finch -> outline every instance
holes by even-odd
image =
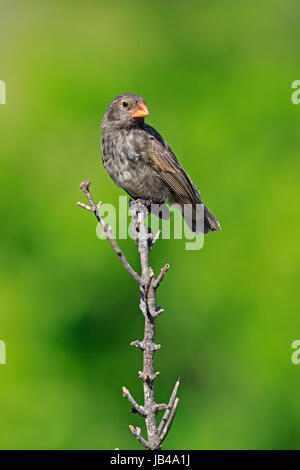
[[[110,103],[102,120],[102,127],[103,131],[101,143],[102,159],[105,168],[115,183],[126,191],[132,198],[155,202],[162,204],[166,202],[179,208],[192,231],[197,233],[221,230],[220,225],[216,218],[202,202],[199,191],[177,159],[168,144],[154,128],[144,122],[144,118],[150,113],[143,98],[133,94],[120,94]],[[202,211],[197,211],[198,205],[202,205]],[[190,210],[186,211],[187,206]]]

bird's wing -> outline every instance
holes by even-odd
[[[200,193],[176,158],[167,142],[162,137],[154,128],[145,124],[144,129],[148,136],[147,155],[149,163],[162,179],[184,203],[197,203],[201,202]]]

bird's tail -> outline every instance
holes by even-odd
[[[186,204],[180,203],[178,206],[178,200],[176,205],[181,211],[185,221],[190,229],[195,233],[207,233],[213,231],[221,230],[221,226],[216,218],[212,213],[205,205],[201,203],[197,204]]]
[[[220,224],[216,218],[208,208],[204,204],[204,233],[206,233],[210,231],[214,231],[221,230],[221,228]]]

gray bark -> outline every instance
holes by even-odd
[[[143,351],[143,370],[137,373],[143,383],[144,395],[144,406],[138,404],[126,387],[122,388],[124,397],[128,400],[132,407],[131,411],[139,414],[145,421],[147,433],[147,440],[143,438],[139,427],[129,426],[132,433],[145,448],[152,450],[161,449],[161,446],[169,431],[176,413],[179,399],[176,397],[179,385],[180,379],[176,382],[168,404],[157,404],[154,395],[154,384],[159,372],[154,372],[154,354],[162,346],[154,342],[155,328],[157,318],[164,310],[157,305],[156,298],[156,292],[169,268],[168,263],[162,268],[157,278],[149,264],[149,254],[159,237],[159,233],[154,237],[145,220],[148,214],[150,201],[131,201],[130,206],[134,239],[138,249],[141,265],[141,276],[133,269],[125,257],[113,236],[110,228],[106,224],[100,212],[101,202],[95,203],[89,191],[90,180],[81,183],[80,188],[86,196],[90,205],[77,202],[79,206],[94,213],[98,221],[101,225],[112,247],[123,265],[129,274],[139,285],[140,295],[140,309],[145,318],[144,337],[142,341],[136,340],[130,344]],[[160,411],[164,411],[163,417],[158,425],[157,415]]]

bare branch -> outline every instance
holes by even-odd
[[[159,238],[161,233],[161,230],[159,230],[155,236],[150,242],[149,252],[150,252]]]
[[[92,206],[89,206],[81,202],[77,202],[77,206],[81,207],[89,211],[93,211],[94,210],[90,207]]]
[[[141,291],[141,295],[139,307],[145,318],[147,318],[147,309],[146,304],[144,300],[144,296],[142,292]]]
[[[147,281],[145,287],[145,289],[143,291],[144,299],[148,297],[148,293],[150,288],[152,287],[154,280],[154,272],[151,267],[150,269],[149,267],[148,272]]]
[[[161,271],[159,275],[154,284],[154,288],[158,288],[170,266],[171,265],[167,264],[161,269]]]
[[[92,181],[88,180],[81,183],[80,188],[86,196],[90,204],[90,207],[80,202],[77,203],[77,205],[89,211],[92,211],[101,225],[113,249],[119,258],[121,262],[127,271],[130,275],[139,285],[143,285],[143,281],[141,277],[136,273],[127,260],[123,254],[119,246],[116,241],[113,237],[111,231],[105,222],[100,212],[101,202],[96,205],[89,191],[89,187]]]
[[[172,407],[171,413],[169,419],[164,428],[160,436],[160,443],[162,443],[166,437],[170,429],[175,416],[179,400],[179,398],[176,398],[174,404],[173,409]]]
[[[180,376],[176,382],[169,401],[168,406],[163,416],[159,426],[158,429],[158,433],[161,434],[164,427],[167,421],[175,401],[178,390],[180,383],[181,379]]]
[[[147,304],[148,308],[148,312],[149,312],[153,319],[155,319],[157,315],[156,314],[157,309],[158,309],[156,305],[156,290],[154,287],[155,280],[154,277],[152,277],[150,283],[147,295],[147,300],[148,300]]]
[[[130,343],[131,346],[134,346],[142,350],[142,351],[144,350],[144,346],[143,342],[139,341],[140,340],[136,340]]]
[[[155,344],[154,338],[156,318],[164,311],[156,302],[156,291],[169,268],[169,264],[164,265],[156,280],[153,271],[149,264],[149,253],[159,238],[160,231],[154,236],[145,221],[152,201],[130,201],[130,210],[132,217],[132,227],[134,240],[138,248],[141,264],[141,277],[136,273],[130,265],[113,236],[111,228],[107,226],[100,212],[101,202],[96,205],[90,193],[89,188],[92,183],[88,180],[80,184],[80,188],[84,193],[90,205],[80,202],[76,203],[84,209],[94,213],[113,249],[129,274],[140,286],[140,308],[145,318],[144,337],[142,341],[136,340],[131,342],[131,345],[136,347],[143,351],[143,370],[137,373],[143,382],[144,396],[144,406],[139,405],[132,396],[126,387],[122,387],[123,395],[132,406],[132,411],[138,414],[145,419],[148,441],[143,438],[139,427],[129,426],[132,433],[143,446],[147,449],[153,450],[161,448],[161,444],[167,435],[174,419],[178,403],[176,396],[180,380],[177,380],[168,404],[156,404],[154,394],[154,384],[159,372],[154,372],[154,353],[161,348],[161,344]],[[159,426],[157,424],[157,413],[164,410],[164,414]]]
[[[164,312],[164,309],[162,308],[158,308],[153,314],[153,316],[156,318],[157,317]]]
[[[149,449],[149,443],[142,437],[141,433],[141,429],[138,427],[134,428],[134,426],[130,425],[129,424],[129,428],[132,433],[143,446],[147,449]]]
[[[147,416],[146,415],[143,407],[137,404],[137,403],[132,396],[126,387],[123,386],[122,389],[123,393],[123,397],[128,399],[128,400],[131,404],[136,412],[143,417]]]
[[[138,371],[138,375],[140,379],[144,382],[148,381],[148,380],[152,378],[146,373],[142,371]]]
[[[168,405],[166,404],[156,404],[155,406],[155,410],[157,414],[158,412],[166,410],[168,407]]]

